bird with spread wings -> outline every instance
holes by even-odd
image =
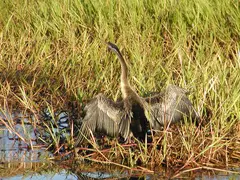
[[[126,62],[118,48],[115,44],[108,42],[107,44],[109,49],[116,53],[119,59],[121,66],[121,79],[120,83],[123,100],[119,102],[115,102],[102,94],[99,94],[86,105],[84,109],[86,116],[81,120],[81,124],[75,144],[76,147],[81,144],[85,138],[90,138],[91,133],[100,132],[113,137],[121,136],[126,140],[131,132],[138,138],[144,138],[148,129],[147,126],[149,122],[151,128],[158,130],[162,128],[164,125],[178,122],[186,117],[197,121],[199,120],[199,116],[188,97],[187,96],[187,90],[174,85],[170,85],[163,91],[153,96],[147,97],[146,98],[140,97],[130,85],[128,79],[128,70]]]

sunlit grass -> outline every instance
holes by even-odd
[[[120,66],[118,60],[113,54],[108,52],[103,40],[116,43],[126,58],[130,69],[131,83],[141,96],[152,92],[157,92],[169,84],[175,84],[190,90],[190,98],[203,120],[201,129],[190,125],[180,126],[176,129],[164,131],[153,143],[150,150],[145,143],[136,143],[139,154],[135,154],[132,150],[116,145],[108,160],[114,162],[120,155],[127,158],[123,164],[134,166],[141,162],[143,166],[150,164],[164,164],[170,167],[179,166],[185,167],[192,166],[239,166],[240,150],[239,146],[240,136],[240,78],[239,73],[240,63],[239,59],[240,43],[240,5],[238,0],[230,1],[226,0],[218,1],[133,1],[100,1],[82,2],[78,0],[68,1],[53,1],[47,0],[39,2],[22,0],[18,2],[10,1],[0,1],[0,94],[1,110],[18,109],[35,115],[34,126],[39,123],[38,113],[48,106],[52,113],[59,109],[70,109],[69,102],[78,101],[80,106],[100,92],[115,100],[121,97],[119,85]],[[46,131],[51,134],[57,149],[60,145],[58,138],[50,124],[46,124]]]

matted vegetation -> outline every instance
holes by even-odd
[[[188,124],[168,128],[161,132],[154,139],[151,145],[136,142],[132,149],[113,141],[108,149],[103,150],[94,146],[93,150],[97,156],[92,155],[85,158],[93,161],[124,164],[124,166],[132,167],[139,165],[152,171],[156,166],[165,165],[172,167],[177,167],[179,171],[186,168],[205,167],[240,167],[240,56],[240,5],[238,0],[205,1],[149,1],[92,1],[86,2],[77,0],[69,1],[45,0],[40,2],[22,0],[18,1],[0,1],[0,100],[2,112],[11,112],[17,109],[34,115],[34,126],[36,127],[40,120],[39,115],[42,110],[47,107],[52,112],[62,109],[73,110],[68,104],[74,104],[78,107],[74,110],[81,116],[81,106],[100,91],[115,100],[121,97],[119,85],[120,66],[115,56],[107,51],[106,47],[102,40],[115,42],[126,57],[130,69],[131,83],[140,95],[159,91],[168,84],[176,84],[189,90],[191,99],[202,118],[201,128]],[[46,124],[46,131],[51,131],[51,127]],[[56,145],[60,141],[55,141]]]

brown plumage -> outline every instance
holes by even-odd
[[[97,132],[102,132],[110,136],[116,137],[120,135],[126,140],[128,137],[130,132],[133,132],[133,135],[139,138],[144,138],[147,131],[147,127],[148,121],[152,128],[158,130],[166,124],[178,122],[184,118],[185,116],[192,119],[198,119],[199,117],[191,102],[187,97],[187,91],[174,85],[170,85],[162,92],[151,97],[144,98],[140,97],[130,85],[128,81],[128,71],[126,63],[117,46],[109,42],[107,44],[110,49],[117,54],[121,65],[121,90],[123,98],[122,102],[115,102],[107,98],[103,95],[99,94],[88,103],[84,109],[86,115],[81,122],[82,124],[79,130],[79,134],[76,140],[76,146],[80,144],[85,138],[90,138],[90,132],[94,133]]]

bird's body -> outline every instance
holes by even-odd
[[[110,136],[116,137],[120,135],[126,140],[131,132],[138,138],[144,138],[147,131],[147,127],[148,121],[152,128],[158,130],[166,124],[178,122],[184,118],[185,116],[192,119],[195,119],[199,117],[191,102],[187,97],[187,91],[179,87],[170,84],[164,91],[151,97],[144,98],[140,97],[130,85],[128,81],[128,72],[126,63],[117,46],[109,42],[108,47],[117,54],[121,64],[121,83],[120,83],[123,100],[119,102],[115,102],[107,98],[101,94],[98,95],[88,103],[84,109],[86,115],[83,119],[75,145],[79,145],[85,138],[89,138],[91,133],[98,132],[102,132]]]

